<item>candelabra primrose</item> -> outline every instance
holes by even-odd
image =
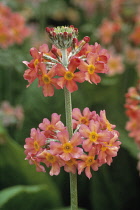
[[[106,49],[103,49],[97,42],[93,45],[89,45],[90,37],[85,37],[79,42],[77,38],[78,34],[78,29],[73,26],[68,27],[62,26],[61,27],[51,28],[45,28],[52,43],[52,47],[49,51],[48,45],[44,44],[37,49],[33,48],[30,49],[30,53],[33,58],[30,62],[24,61],[23,62],[28,68],[24,74],[24,79],[28,81],[28,86],[36,79],[38,79],[38,87],[42,86],[44,97],[53,96],[55,88],[58,89],[64,89],[66,121],[66,126],[61,122],[60,118],[61,116],[56,113],[51,114],[51,120],[44,118],[42,123],[39,124],[39,129],[32,128],[30,137],[26,139],[25,150],[26,158],[30,164],[35,164],[37,171],[45,172],[45,167],[50,167],[50,175],[58,175],[60,172],[60,168],[63,167],[66,172],[70,173],[71,208],[73,210],[78,210],[77,193],[77,172],[79,175],[85,170],[85,175],[90,179],[92,176],[91,170],[97,171],[100,166],[106,163],[106,164],[110,165],[112,161],[112,158],[116,156],[121,144],[119,140],[119,132],[114,129],[116,125],[112,125],[107,119],[105,110],[100,111],[100,115],[95,112],[97,111],[92,111],[87,107],[81,112],[77,107],[72,110],[71,93],[79,89],[77,83],[82,83],[86,81],[97,84],[102,80],[98,73],[103,73],[107,74],[109,70],[107,65],[109,59],[109,55]]]

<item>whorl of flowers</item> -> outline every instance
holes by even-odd
[[[19,44],[21,44],[25,38],[26,38],[31,34],[31,30],[25,25],[25,21],[24,17],[19,14],[18,12],[14,12],[7,6],[2,3],[0,3],[0,47],[5,48],[12,45],[16,43]]]
[[[131,87],[128,89],[128,93],[126,95],[126,101],[125,105],[126,111],[126,115],[128,116],[129,120],[126,125],[126,128],[129,132],[129,136],[133,138],[134,138],[135,141],[138,147],[140,148],[140,81],[138,81],[138,85],[135,87]]]
[[[78,171],[79,176],[85,169],[86,176],[90,179],[92,176],[91,169],[96,172],[100,166],[106,163],[106,164],[110,165],[112,161],[112,158],[116,156],[119,149],[121,143],[118,139],[119,134],[115,129],[114,131],[115,125],[113,125],[107,120],[105,111],[100,111],[100,116],[94,111],[90,112],[89,108],[85,108],[82,113],[78,108],[74,108],[72,113],[73,119],[73,125],[74,133],[70,139],[67,129],[64,125],[60,120],[60,115],[53,113],[50,120],[44,117],[42,124],[41,122],[38,129],[32,128],[31,131],[30,137],[26,139],[26,144],[24,145],[26,157],[30,164],[36,164],[36,170],[44,172],[46,167],[51,167],[50,175],[58,175],[60,172],[60,168],[63,167],[66,172],[70,172],[74,174]]]
[[[39,49],[33,48],[30,49],[30,53],[33,59],[30,62],[26,61],[22,61],[28,68],[24,74],[24,79],[28,81],[28,86],[36,79],[38,79],[38,86],[42,86],[44,96],[54,96],[54,88],[59,89],[67,88],[69,92],[75,92],[78,88],[77,83],[82,83],[86,81],[97,84],[101,81],[101,77],[97,74],[102,73],[108,73],[108,69],[107,65],[109,58],[108,52],[104,49],[97,43],[93,45],[89,45],[90,37],[85,37],[79,42],[77,38],[78,33],[78,29],[72,26],[68,27],[61,26],[63,27],[49,28],[47,26],[46,30],[50,38],[53,43],[51,50],[49,50],[48,45],[44,44],[39,47]],[[66,63],[63,62],[63,53],[66,52],[68,62]]]

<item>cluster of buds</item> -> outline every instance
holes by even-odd
[[[100,111],[100,116],[94,111],[90,111],[89,108],[85,108],[82,113],[78,108],[74,108],[72,112],[73,124],[73,134],[70,139],[67,129],[64,125],[60,120],[60,115],[53,113],[50,120],[46,118],[39,125],[39,129],[32,128],[30,137],[26,139],[26,144],[24,145],[26,157],[30,164],[36,164],[36,171],[45,172],[45,167],[51,167],[50,175],[58,175],[60,172],[60,168],[63,167],[66,172],[70,172],[74,174],[78,171],[79,176],[85,169],[85,175],[90,179],[92,176],[91,169],[96,172],[100,166],[106,163],[106,164],[110,165],[112,161],[112,158],[116,156],[119,149],[121,143],[118,139],[119,133],[114,129],[116,125],[113,125],[107,120],[105,111]]]
[[[29,36],[31,34],[31,30],[26,26],[25,25],[25,21],[24,17],[20,15],[20,14],[16,12],[12,12],[10,8],[9,7],[4,5],[5,4],[0,3],[0,47],[5,48],[12,45],[16,43],[19,44],[21,44],[25,38]]]
[[[140,148],[140,81],[139,81],[137,86],[135,87],[130,87],[127,94],[126,95],[126,102],[125,106],[126,110],[126,114],[129,118],[129,120],[126,125],[126,129],[130,132],[129,135],[130,137],[134,138],[135,141],[138,147]]]
[[[97,43],[93,45],[89,45],[90,37],[84,37],[82,41],[78,41],[77,37],[78,33],[78,30],[72,26],[68,27],[61,26],[63,27],[49,28],[47,26],[46,30],[52,42],[53,42],[52,48],[50,51],[47,44],[44,44],[39,47],[39,49],[33,48],[30,49],[30,53],[33,58],[30,62],[24,60],[23,62],[28,68],[24,74],[24,79],[28,81],[28,86],[36,79],[38,79],[38,86],[42,86],[44,96],[54,96],[54,88],[58,89],[62,89],[65,87],[72,93],[78,89],[77,83],[82,83],[86,81],[97,84],[101,81],[101,77],[97,73],[108,73],[108,69],[107,65],[109,58],[108,52],[104,49]],[[65,60],[68,62],[64,62],[64,57],[68,57]]]
[[[13,125],[19,126],[23,124],[22,123],[24,119],[24,115],[23,108],[19,105],[15,106],[17,107],[12,107],[8,101],[4,101],[1,103],[0,110],[0,122],[1,122],[3,126],[7,127]]]

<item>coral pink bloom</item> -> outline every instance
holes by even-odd
[[[92,176],[90,169],[91,168],[95,171],[97,171],[99,166],[100,166],[100,165],[97,159],[95,161],[95,157],[96,153],[94,148],[92,148],[92,151],[91,149],[88,155],[85,155],[87,154],[81,156],[80,159],[81,159],[78,163],[78,174],[80,175],[85,168],[85,173],[88,178],[90,179]]]
[[[54,68],[52,68],[52,69],[48,71],[46,68],[46,67],[45,63],[40,63],[39,66],[40,71],[40,75],[38,76],[39,80],[39,86],[42,86],[43,88],[43,93],[45,97],[49,96],[53,96],[54,94],[54,87],[56,87],[57,89],[61,89],[60,88],[57,84],[57,79],[53,77],[57,76],[56,75],[56,72]]]
[[[46,131],[43,133],[47,136],[57,134],[54,132],[59,131],[61,131],[65,129],[64,124],[60,121],[60,117],[61,115],[56,114],[58,113],[53,113],[51,116],[51,121],[50,121],[46,118],[44,118],[42,123],[39,124],[39,128],[44,131]]]
[[[102,143],[102,146],[100,145],[101,146],[100,151],[98,155],[98,156],[99,161],[103,164],[104,163],[108,163],[106,164],[110,165],[112,161],[112,157],[118,156],[117,155],[117,153],[120,147],[121,142],[119,141],[118,140],[118,135],[116,133],[112,132],[112,136],[113,135],[111,139],[107,142]]]
[[[26,138],[25,142],[27,143],[24,145],[25,151],[26,156],[28,154],[36,154],[42,151],[42,148],[45,144],[46,138],[43,134],[39,129],[35,130],[37,129],[33,128],[31,130],[30,138]]]
[[[101,61],[105,63],[106,65],[108,61],[110,57],[110,56],[107,50],[102,48],[101,45],[96,42],[93,46],[93,50],[92,51],[93,53],[97,53],[98,55],[97,61]]]
[[[31,48],[30,51],[30,53],[33,58],[30,62],[26,61],[23,61],[24,64],[28,66],[26,67],[30,68],[25,71],[23,76],[25,80],[27,80],[29,83],[27,87],[31,85],[30,84],[38,77],[38,65],[42,60],[42,53],[38,52],[39,51],[35,48]]]
[[[76,108],[75,107],[72,112],[73,122],[73,126],[75,130],[77,126],[77,125],[86,124],[84,125],[89,125],[90,120],[94,118],[95,120],[96,118],[96,112],[91,112],[87,106],[86,109],[85,107],[82,113],[81,113],[80,109]]]
[[[45,168],[43,167],[45,166],[40,165],[40,159],[36,157],[34,156],[36,155],[31,154],[30,156],[29,153],[25,159],[26,160],[28,160],[30,165],[33,165],[33,163],[36,167],[36,171],[39,172],[46,172]]]
[[[78,132],[74,134],[70,140],[69,139],[69,134],[67,130],[63,130],[65,131],[58,132],[57,135],[57,140],[61,142],[50,142],[50,149],[52,150],[54,155],[59,154],[61,158],[65,161],[69,161],[72,158],[79,158],[83,153],[83,149],[79,147],[76,147],[82,143],[82,140],[80,134]]]
[[[110,57],[108,64],[109,69],[108,74],[110,76],[112,76],[116,74],[122,74],[124,71],[125,70],[123,62],[123,57],[120,55],[114,54],[113,53]]]
[[[112,131],[116,126],[112,124],[108,121],[106,117],[106,113],[105,110],[101,110],[100,113],[100,122],[101,128],[102,130],[106,130],[106,129],[110,131]]]
[[[66,87],[69,91],[70,92],[76,91],[78,88],[77,84],[75,83],[77,82],[81,83],[85,81],[85,77],[84,73],[80,72],[76,72],[75,74],[76,69],[79,65],[80,64],[80,60],[78,58],[74,58],[72,59],[71,59],[67,69],[63,66],[61,64],[57,64],[55,68],[56,68],[57,74],[57,75],[61,77],[59,79],[58,77],[57,84],[62,88],[64,88],[65,85]]]
[[[39,158],[41,162],[45,163],[47,167],[50,167],[51,165],[51,169],[49,174],[52,176],[54,175],[58,175],[60,172],[60,167],[64,165],[64,161],[58,156],[53,155],[51,150],[46,150],[46,148],[43,152],[38,155],[38,159]]]
[[[106,130],[102,131],[100,127],[100,123],[97,121],[95,121],[91,120],[89,124],[89,127],[85,125],[81,125],[80,129],[79,130],[80,134],[86,139],[83,142],[82,146],[86,152],[90,151],[94,145],[98,144],[102,142],[106,142],[106,141],[108,142],[110,138],[110,132]]]
[[[73,158],[68,161],[65,161],[64,169],[66,172],[70,172],[74,174],[76,173],[77,167],[77,160]]]
[[[86,80],[91,83],[92,83],[92,82],[96,84],[100,82],[101,80],[100,76],[96,74],[99,73],[107,73],[107,70],[104,63],[99,61],[97,61],[98,57],[98,54],[93,53],[89,53],[87,57],[87,64],[85,61],[81,60],[80,66],[78,67],[81,71],[85,72],[85,80]]]

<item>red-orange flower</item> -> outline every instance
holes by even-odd
[[[77,67],[78,67],[80,63],[80,59],[76,58],[72,58],[74,59],[71,59],[67,69],[62,65],[61,64],[57,64],[55,68],[58,76],[59,76],[61,77],[57,79],[57,84],[62,88],[64,88],[64,86],[71,92],[76,91],[78,88],[77,83],[75,82],[77,82],[81,83],[85,81],[85,77],[84,73],[79,71],[80,72],[75,72]]]
[[[86,62],[82,60],[81,61],[80,66],[78,67],[81,71],[85,72],[85,80],[86,80],[91,83],[92,83],[92,82],[96,84],[100,82],[101,80],[100,76],[96,73],[107,73],[108,69],[107,69],[105,64],[103,63],[105,62],[99,61],[98,62],[98,57],[99,57],[97,53],[92,53],[92,52],[88,54],[87,58],[87,62]]]

